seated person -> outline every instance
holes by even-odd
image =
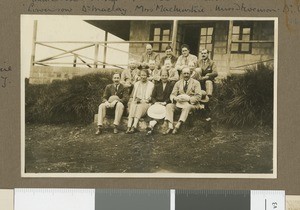
[[[198,73],[199,71],[200,77],[200,82],[202,89],[204,89],[209,97],[211,97],[213,92],[213,88],[214,80],[218,75],[216,68],[215,62],[212,60],[208,58],[209,52],[207,49],[203,49],[202,51],[201,49],[201,56],[202,58],[198,63],[199,68],[197,68]]]
[[[122,117],[124,109],[124,105],[127,103],[128,99],[128,89],[123,86],[125,85],[120,84],[120,75],[119,73],[115,73],[112,78],[113,82],[113,84],[111,84],[107,85],[104,91],[102,102],[99,106],[98,111],[98,123],[97,121],[98,129],[95,135],[98,135],[102,133],[103,121],[106,115],[106,109],[110,109],[114,110],[114,134],[118,133],[118,126]]]
[[[171,103],[167,104],[166,109],[166,115],[165,119],[169,125],[167,131],[164,132],[165,135],[171,133],[176,134],[180,128],[181,124],[185,122],[190,112],[195,109],[200,109],[201,106],[199,102],[200,102],[202,95],[201,87],[200,86],[200,82],[192,78],[191,77],[191,72],[188,66],[182,69],[182,79],[181,79],[175,83],[174,87],[170,96]],[[181,114],[178,122],[174,128],[173,122],[174,114],[175,110],[180,110]]]
[[[149,75],[148,80],[154,83],[154,84],[160,81],[160,74],[161,70],[157,69],[156,66],[155,61],[153,60],[149,60]]]
[[[165,106],[169,103],[171,102],[170,99],[170,95],[173,89],[173,85],[174,86],[170,81],[168,81],[169,74],[167,70],[162,70],[161,73],[161,80],[159,83],[155,84],[151,99],[152,104],[159,104],[163,106]],[[150,120],[149,125],[147,135],[148,135],[152,134],[154,127],[157,123],[157,120],[155,119],[151,119],[151,122]]]
[[[190,68],[191,72],[191,78],[192,78],[198,81],[200,80],[200,74],[199,74],[197,70],[196,72],[196,68],[193,62],[190,62],[188,66]]]
[[[174,68],[172,68],[172,64],[170,60],[168,59],[166,59],[164,64],[163,69],[167,70],[168,72],[169,78],[168,76],[168,81],[172,82],[174,84],[179,80],[179,76],[178,71]]]
[[[177,59],[177,58],[173,53],[172,48],[169,44],[166,48],[165,53],[166,55],[161,58],[160,65],[161,67],[165,65],[165,61],[168,60],[170,60],[172,68],[173,67],[174,67],[176,63]]]
[[[181,47],[181,49],[182,55],[179,56],[175,65],[175,69],[177,70],[180,75],[182,70],[182,69],[187,66],[191,63],[194,63],[194,66],[197,66],[197,56],[190,54],[190,49],[188,45],[184,44]]]
[[[120,83],[126,87],[131,87],[135,82],[139,80],[139,75],[140,71],[137,67],[137,64],[135,60],[130,60],[129,63],[129,68],[122,71],[121,76],[121,78]]]
[[[149,75],[149,71],[145,69],[142,69],[140,75],[141,78],[140,81],[136,82],[134,85],[132,93],[132,99],[130,104],[127,129],[126,134],[135,133],[137,130],[138,123],[141,117],[145,116],[150,105],[151,97],[154,86],[153,82],[146,80]]]
[[[146,52],[142,54],[142,56],[140,60],[140,65],[138,65],[142,68],[148,68],[149,66],[149,60],[154,60],[157,67],[158,68],[160,68],[160,55],[157,53],[153,51],[152,45],[148,43],[147,45],[146,43]]]

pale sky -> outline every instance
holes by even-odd
[[[73,16],[51,15],[21,15],[21,71],[23,76],[28,78],[30,74],[30,61],[32,52],[33,30],[33,26],[34,20],[38,20],[37,41],[104,41],[104,31],[84,21],[84,20],[91,19],[95,20],[100,18],[95,16]],[[107,55],[107,63],[124,64],[128,64],[128,54],[119,52],[108,48]],[[35,61],[61,53],[61,51],[38,45],[37,44]],[[50,44],[53,46],[69,50],[81,47],[88,44]],[[82,55],[92,58],[94,58],[94,46],[77,52]],[[130,45],[126,44],[115,44],[111,46],[120,49],[124,51],[128,51]],[[49,62],[73,62],[73,57],[69,57],[63,59],[48,61]],[[109,33],[108,41],[118,41],[123,40]],[[103,47],[99,47],[99,55],[100,61],[102,61]],[[86,62],[92,63],[93,61],[86,59]],[[84,67],[81,64],[77,66]]]

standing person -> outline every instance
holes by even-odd
[[[97,121],[98,128],[97,132],[94,134],[98,135],[102,133],[103,127],[103,121],[106,115],[107,108],[108,109],[114,110],[114,128],[113,133],[118,133],[118,127],[120,123],[122,115],[123,115],[124,107],[128,100],[128,89],[124,87],[125,86],[120,83],[120,74],[118,73],[114,73],[112,79],[113,83],[106,86],[105,90],[104,91],[102,102],[99,106],[98,109],[98,123]]]
[[[169,44],[166,48],[165,53],[166,55],[161,58],[160,65],[161,66],[165,65],[165,61],[168,60],[170,60],[172,65],[172,67],[174,67],[176,63],[177,59],[177,58],[173,53],[172,48]]]
[[[140,71],[137,67],[137,64],[135,60],[130,60],[129,63],[129,68],[124,70],[123,71],[121,74],[121,78],[120,83],[126,87],[132,87],[135,82],[139,80],[139,77]]]
[[[149,60],[154,60],[156,65],[156,68],[160,68],[160,56],[159,54],[154,52],[151,44],[146,44],[146,52],[142,54],[142,56],[140,62],[142,64],[140,64],[142,68],[146,68],[149,67]]]
[[[165,106],[170,103],[171,103],[170,96],[171,93],[173,89],[174,84],[171,83],[173,82],[168,81],[169,76],[169,72],[166,70],[162,70],[161,73],[161,80],[159,83],[155,84],[151,99],[152,104],[158,104],[164,106]],[[157,123],[157,119],[151,119],[149,123],[147,135],[148,135],[152,134],[154,127]]]
[[[176,134],[178,131],[181,125],[185,122],[188,117],[189,113],[191,110],[200,108],[200,102],[202,95],[202,93],[199,81],[195,80],[196,79],[191,78],[191,72],[188,66],[182,69],[182,75],[183,73],[182,79],[175,83],[174,87],[170,96],[171,103],[167,104],[166,109],[166,115],[165,120],[169,123],[168,129],[163,133],[167,134],[171,133]],[[181,110],[181,114],[178,122],[174,128],[173,122],[174,120],[174,114],[175,110]]]
[[[206,49],[203,49],[201,52],[201,58],[198,63],[199,68],[198,69],[200,76],[200,81],[202,89],[204,89],[209,97],[211,97],[213,92],[213,88],[214,80],[218,75],[218,74],[215,62],[209,58],[208,59],[209,53],[210,52]]]
[[[155,84],[160,81],[160,78],[161,70],[157,69],[156,66],[155,61],[153,60],[149,60],[149,75],[148,80],[154,83]]]
[[[145,69],[142,69],[140,75],[141,79],[137,82],[134,85],[134,87],[132,93],[132,98],[129,110],[128,123],[127,128],[128,126],[126,133],[135,133],[137,130],[138,123],[141,117],[145,116],[150,105],[151,97],[154,86],[153,82],[146,80],[149,75],[149,71]]]
[[[166,58],[163,68],[164,69],[168,71],[169,78],[168,76],[168,81],[170,81],[173,85],[179,80],[179,76],[178,71],[174,68],[172,66],[171,60],[167,59]]]
[[[176,70],[178,70],[179,75],[180,75],[183,68],[190,65],[194,64],[195,68],[197,65],[197,56],[190,54],[190,49],[188,45],[184,44],[181,47],[181,49],[182,55],[179,56],[175,65]]]

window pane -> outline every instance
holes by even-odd
[[[240,26],[233,26],[233,34],[239,34]]]
[[[161,40],[165,41],[169,41],[169,36],[163,36],[163,39]]]
[[[235,40],[239,40],[239,35],[232,35],[232,40],[235,41]]]
[[[242,40],[245,41],[249,41],[250,39],[250,35],[243,35]]]
[[[231,51],[234,52],[238,51],[238,43],[232,43],[231,47]]]
[[[163,46],[162,47],[161,50],[165,50],[168,45],[169,44],[165,43],[161,45]]]
[[[207,31],[207,28],[201,28],[201,35],[206,35]]]
[[[206,43],[206,36],[201,36],[200,41],[200,43]]]
[[[241,51],[244,52],[248,52],[250,49],[250,44],[242,44],[241,47]]]
[[[213,33],[213,27],[209,27],[207,33],[207,35],[212,35]]]
[[[163,35],[169,35],[170,34],[170,30],[168,28],[167,30],[163,30]]]
[[[205,45],[206,44],[200,44],[199,48],[200,52],[201,50],[206,48]]]
[[[159,49],[159,44],[157,43],[155,44],[153,44],[153,49],[154,51],[158,51]]]
[[[154,31],[154,35],[160,35],[160,30],[162,29],[158,28],[155,28]]]
[[[210,51],[211,53],[212,49],[212,44],[207,44],[206,47],[206,49]]]
[[[154,41],[160,41],[160,36],[154,36]]]
[[[250,34],[250,28],[243,28],[243,34]]]
[[[207,42],[205,43],[212,43],[212,36],[207,36]]]

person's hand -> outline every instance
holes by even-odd
[[[164,106],[168,103],[165,102],[161,102],[159,103]]]
[[[106,108],[109,108],[110,106],[110,104],[107,100],[105,103]]]

